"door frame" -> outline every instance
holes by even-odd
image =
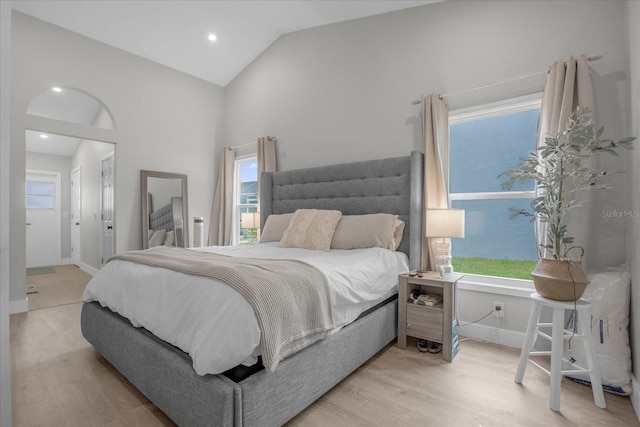
[[[62,243],[61,233],[62,235],[62,229],[61,225],[62,219],[61,194],[61,172],[43,170],[25,169],[25,184],[27,180],[27,175],[32,174],[48,175],[55,176],[56,184],[56,188],[54,200],[55,206],[56,206],[57,216],[55,223],[56,233],[55,232],[57,252],[55,257],[56,261],[54,265],[61,265],[62,261],[62,252],[61,247]],[[25,258],[26,256],[26,244],[25,246]],[[26,195],[26,184],[25,186],[25,197]],[[26,215],[26,205],[25,207],[25,217]],[[26,232],[25,234],[25,240],[26,238]]]
[[[73,215],[73,196],[74,190],[72,186],[70,193],[70,208],[71,213],[70,222],[70,237],[71,251],[70,255],[72,264],[82,267],[82,229],[83,225],[82,214],[82,167],[78,166],[70,171],[70,183],[73,184],[73,176],[76,171],[79,173],[79,193],[78,198],[80,227],[79,225],[78,248],[78,254],[79,258],[77,264],[74,263],[73,253],[74,255],[73,246],[73,224],[74,220]]]
[[[102,172],[102,165],[105,159],[111,158],[112,166],[112,202],[111,200],[112,208],[112,248],[113,254],[115,254],[116,242],[116,203],[115,205],[116,179],[115,145],[114,150],[108,153],[101,158],[100,165],[101,174],[100,187],[100,212],[101,216],[100,242],[101,266],[106,262],[107,258],[103,252],[104,248],[103,242],[104,236],[103,224],[104,212],[103,200],[104,182],[104,176]],[[112,254],[108,254],[109,258]]]

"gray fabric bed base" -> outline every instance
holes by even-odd
[[[284,424],[325,393],[392,341],[397,334],[397,304],[394,300],[323,340],[282,361],[275,372],[269,373],[263,370],[237,384],[222,375],[198,376],[192,368],[191,360],[181,351],[159,340],[142,328],[133,328],[128,321],[96,303],[84,303],[81,318],[83,335],[97,350],[106,359],[158,407],[180,426],[232,426],[239,427],[262,426],[278,426]]]

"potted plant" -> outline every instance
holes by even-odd
[[[508,190],[517,182],[526,182],[533,179],[541,195],[532,201],[532,212],[513,208],[511,218],[522,215],[537,219],[547,224],[547,243],[538,247],[540,258],[538,264],[531,274],[538,293],[548,298],[567,301],[580,298],[588,282],[581,264],[584,249],[579,246],[570,246],[575,239],[568,234],[567,222],[569,213],[573,210],[582,207],[584,203],[579,199],[581,191],[611,188],[603,181],[609,171],[593,169],[588,163],[589,158],[599,152],[616,155],[619,148],[633,149],[632,141],[636,138],[630,137],[619,140],[602,140],[603,127],[595,133],[589,109],[580,106],[570,115],[567,128],[556,135],[545,138],[545,143],[514,167],[503,173],[507,178],[503,183],[503,188]],[[578,250],[580,255],[578,261],[569,259],[569,251]],[[551,258],[542,257],[545,250],[549,251]]]

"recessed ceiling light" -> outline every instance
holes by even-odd
[[[55,92],[62,92],[62,89],[59,87],[54,87],[51,89]]]
[[[48,135],[44,134],[40,134],[40,138],[45,139],[49,138],[48,137]]]
[[[208,40],[214,42],[217,40],[217,36],[214,34],[212,33],[208,35]]]

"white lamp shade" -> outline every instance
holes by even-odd
[[[241,213],[242,228],[249,229],[256,229],[260,228],[260,212],[250,212],[248,213]]]
[[[460,238],[464,237],[465,231],[465,211],[462,209],[427,209],[426,214],[426,227],[425,236],[435,238]]]

